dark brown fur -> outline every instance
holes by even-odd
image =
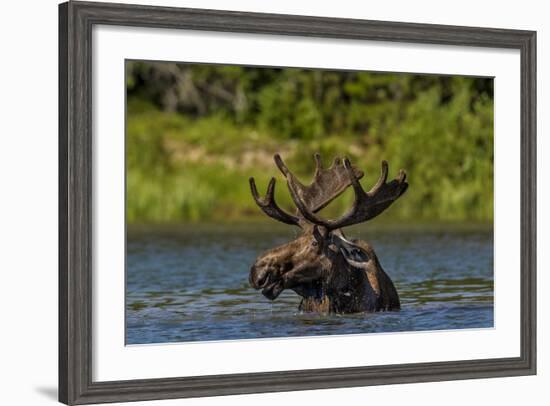
[[[291,289],[303,298],[299,309],[306,311],[346,313],[394,310],[401,309],[398,294],[390,278],[384,271],[372,247],[363,240],[349,241],[345,237],[340,228],[369,220],[382,212],[407,190],[405,173],[401,170],[398,179],[387,182],[388,167],[386,162],[382,162],[382,173],[376,185],[368,192],[364,192],[358,181],[364,175],[345,158],[344,162],[337,158],[329,169],[322,169],[319,155],[315,156],[317,167],[313,182],[308,186],[302,185],[288,169],[278,154],[274,161],[285,176],[291,196],[298,209],[295,216],[279,208],[274,199],[275,178],[271,180],[265,197],[259,197],[254,180],[250,179],[252,195],[260,208],[269,216],[287,224],[298,225],[303,233],[293,241],[268,251],[258,257],[250,270],[249,281],[254,288],[261,289],[264,296],[274,301],[284,289]],[[315,213],[338,196],[349,186],[353,186],[356,198],[352,209],[338,220],[326,220],[319,217]]]
[[[304,311],[347,313],[370,311],[398,310],[400,306],[398,294],[391,280],[383,270],[372,247],[364,241],[349,242],[341,236],[334,233],[325,233],[316,226],[309,230],[305,230],[302,235],[293,241],[268,251],[258,257],[250,272],[250,284],[257,289],[263,289],[262,293],[272,301],[285,289],[292,289],[303,298],[299,308]],[[369,259],[361,263],[350,259],[342,252],[346,250],[360,250],[362,256]]]

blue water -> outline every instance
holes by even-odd
[[[402,310],[398,312],[344,315],[323,315],[298,312],[299,297],[293,291],[285,291],[272,303],[249,286],[247,281],[249,268],[259,253],[294,238],[298,233],[289,226],[266,225],[135,227],[128,230],[127,245],[126,342],[132,344],[342,334],[493,327],[493,249],[492,228],[451,226],[399,228],[395,227],[357,228],[347,232],[348,237],[365,239],[373,245],[383,267],[393,280],[400,295]]]

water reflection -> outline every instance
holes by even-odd
[[[247,285],[249,267],[260,252],[288,241],[296,236],[296,232],[283,227],[253,225],[225,227],[206,226],[153,228],[130,228],[127,243],[127,344],[340,334],[493,327],[493,253],[492,230],[482,228],[386,229],[355,228],[348,235],[365,239],[373,244],[384,268],[394,281],[402,302],[402,311],[372,314],[334,315],[303,314],[297,311],[299,297],[291,291],[284,291],[276,301],[270,302]]]

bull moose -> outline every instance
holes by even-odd
[[[287,224],[299,226],[303,233],[293,241],[269,250],[258,257],[250,270],[249,281],[253,288],[262,290],[262,295],[274,301],[284,289],[291,289],[302,297],[299,309],[303,311],[346,313],[400,310],[399,296],[392,281],[382,268],[373,248],[366,241],[346,239],[342,228],[367,221],[379,215],[407,190],[406,173],[401,169],[397,178],[387,183],[388,164],[383,160],[380,178],[369,192],[364,191],[359,181],[365,174],[351,164],[349,160],[336,158],[330,169],[323,168],[319,154],[315,154],[316,169],[312,184],[304,186],[287,167],[277,153],[274,157],[276,165],[285,177],[290,195],[297,209],[296,214],[290,214],[279,207],[274,199],[275,177],[270,180],[265,197],[260,197],[254,179],[250,177],[250,185],[253,198],[262,211],[270,217]],[[355,198],[352,208],[340,218],[332,220],[320,217],[317,213],[345,191],[351,185],[354,191]]]

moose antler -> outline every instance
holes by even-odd
[[[252,176],[249,181],[253,197],[258,206],[270,217],[287,224],[294,225],[300,225],[300,219],[297,217],[287,213],[277,205],[274,198],[275,184],[276,183],[275,178],[271,178],[267,190],[265,198],[261,198],[258,193],[255,182]]]
[[[348,158],[344,158],[344,167],[349,183],[351,183],[355,193],[355,199],[351,210],[340,218],[335,220],[326,220],[317,216],[314,211],[303,198],[303,193],[297,185],[294,177],[285,166],[288,187],[292,198],[302,216],[311,223],[324,226],[329,230],[333,230],[359,223],[364,222],[377,216],[388,207],[407,190],[406,175],[404,171],[400,170],[398,177],[387,184],[388,169],[388,165],[386,161],[382,161],[382,171],[379,180],[369,192],[365,192],[359,182],[359,177],[355,174],[356,170],[352,166]]]
[[[315,155],[316,169],[313,181],[310,185],[304,186],[288,169],[278,154],[275,154],[274,159],[277,166],[285,176],[288,182],[292,182],[293,188],[300,195],[301,199],[311,211],[315,213],[320,210],[341,194],[341,193],[352,184],[340,159],[336,158],[332,166],[327,169],[323,169],[319,153]],[[288,213],[281,209],[275,202],[274,197],[275,179],[271,178],[265,198],[260,198],[255,184],[254,177],[249,179],[252,194],[254,199],[263,212],[269,216],[277,220],[287,224],[303,226],[304,221],[303,217],[295,216]],[[353,167],[354,175],[358,178],[363,177],[363,172]]]
[[[405,172],[401,169],[398,177],[387,184],[388,166],[387,161],[382,161],[382,173],[376,184],[369,192],[365,192],[359,183],[359,179],[364,176],[363,172],[352,165],[348,159],[341,160],[337,157],[330,168],[323,169],[319,153],[315,154],[316,168],[314,178],[311,184],[307,186],[303,185],[287,167],[280,156],[276,154],[274,158],[276,164],[287,180],[287,185],[293,200],[298,209],[297,215],[291,215],[280,208],[274,200],[275,178],[270,180],[265,198],[260,198],[253,178],[249,178],[253,198],[261,209],[269,216],[284,223],[304,227],[304,222],[325,226],[329,231],[366,221],[380,214],[405,192],[408,186]],[[355,200],[351,210],[339,219],[333,220],[326,220],[319,217],[315,214],[337,197],[351,184],[355,192]]]
[[[310,185],[306,186],[301,183],[289,170],[278,153],[274,157],[275,163],[287,180],[288,186],[298,195],[300,199],[311,212],[315,213],[325,207],[332,201],[341,194],[351,185],[351,180],[340,158],[335,158],[331,167],[325,170],[322,166],[320,155],[317,152],[314,156],[316,164],[316,169],[313,181]],[[363,177],[364,173],[360,170],[352,166],[351,169],[355,178],[359,179]]]

